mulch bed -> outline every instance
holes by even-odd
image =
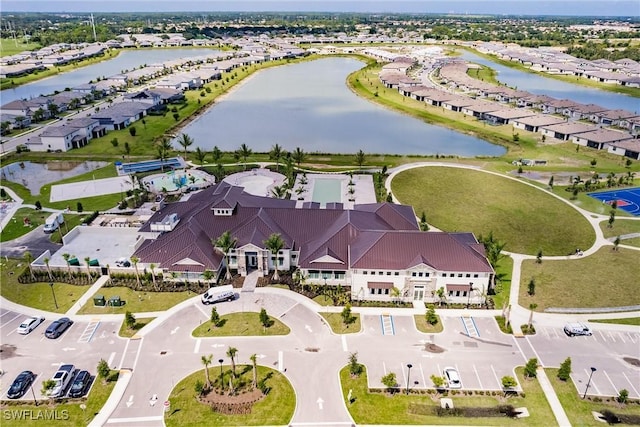
[[[250,414],[253,404],[263,399],[265,395],[263,393],[260,389],[256,388],[254,390],[236,395],[219,394],[214,391],[212,391],[203,396],[199,399],[201,403],[209,405],[214,412],[230,415]]]

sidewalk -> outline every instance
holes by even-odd
[[[542,389],[556,419],[560,427],[570,427],[571,424],[546,374],[546,373],[542,367],[537,367],[537,378]]]
[[[78,300],[65,314],[69,316],[75,315],[104,284],[108,282],[110,276],[100,276],[96,281]]]

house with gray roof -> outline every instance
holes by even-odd
[[[124,129],[132,123],[143,118],[151,107],[150,105],[135,101],[133,102],[124,102],[116,103],[109,107],[99,110],[99,112],[93,114],[91,117],[99,121],[100,125],[104,126],[107,130],[115,130]]]
[[[595,126],[578,122],[567,122],[563,123],[541,126],[540,131],[541,134],[548,138],[553,138],[566,141],[576,134],[593,131],[598,128]]]
[[[600,150],[607,148],[607,144],[617,143],[629,140],[634,139],[629,133],[608,129],[599,129],[591,131],[579,133],[572,136],[573,142],[579,145],[597,149]]]
[[[511,120],[525,117],[529,117],[535,115],[536,113],[530,110],[519,108],[503,108],[494,111],[488,112],[484,114],[484,119],[489,123],[496,125],[502,125],[510,123]]]
[[[610,153],[619,155],[630,158],[636,160],[640,160],[640,140],[636,139],[628,139],[621,141],[617,142],[609,143],[606,150]]]
[[[143,266],[155,264],[167,274],[199,281],[206,270],[221,276],[226,268],[244,276],[256,270],[260,276],[268,276],[276,267],[280,270],[297,271],[305,277],[307,282],[322,285],[338,285],[351,289],[352,298],[391,301],[393,297],[392,289],[396,287],[407,300],[434,301],[436,292],[442,287],[452,301],[466,302],[473,292],[488,291],[494,272],[485,255],[484,248],[471,233],[421,232],[412,206],[381,203],[355,205],[353,209],[343,210],[338,205],[326,210],[315,207],[295,208],[296,201],[256,196],[244,192],[242,188],[222,182],[191,196],[188,200],[166,205],[154,214],[140,230],[144,239],[135,252]],[[236,240],[236,245],[226,255],[212,243],[226,231]],[[284,243],[283,249],[273,256],[263,242],[274,233],[279,234]],[[171,231],[153,225],[163,223],[167,217],[173,218]]]
[[[565,119],[552,115],[539,114],[535,114],[535,115],[512,119],[511,122],[515,128],[524,130],[532,132],[538,132],[541,126],[545,126],[563,123],[567,122]]]

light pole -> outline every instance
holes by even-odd
[[[591,367],[591,372],[587,383],[583,397],[583,399],[585,399],[588,391],[593,374],[596,370],[596,368],[595,367]]]
[[[52,293],[55,306],[56,309],[58,309],[58,306],[54,290],[54,283],[52,282],[50,283],[49,283]]]
[[[219,359],[218,361],[220,364],[220,377],[221,389],[224,390],[223,377],[223,369],[222,365],[224,360],[223,359]]]
[[[412,368],[412,364],[408,363],[410,364],[407,364],[408,371],[407,376],[407,381],[406,392],[407,396],[409,394],[410,380],[410,369]]]

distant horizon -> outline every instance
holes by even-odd
[[[109,1],[83,0],[2,0],[0,7],[3,14],[15,13],[132,13],[193,12],[197,13],[234,12],[346,13],[389,13],[472,15],[545,16],[603,18],[640,18],[640,3],[636,0],[441,0],[411,0],[407,1],[379,0],[330,0],[326,1],[310,0],[186,0],[113,0]]]

